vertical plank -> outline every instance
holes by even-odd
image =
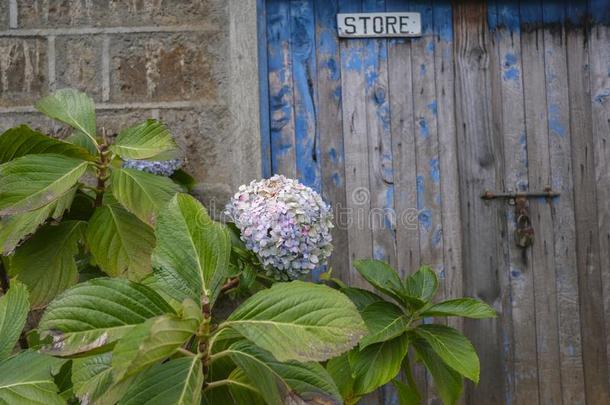
[[[297,178],[304,184],[311,187],[315,190],[320,191],[319,143],[317,141],[317,132],[315,102],[316,96],[316,70],[315,33],[313,0],[290,0],[290,23],[293,84],[294,88],[293,93],[295,125],[295,153]]]
[[[608,370],[602,289],[600,262],[597,193],[596,187],[594,142],[592,131],[592,112],[589,72],[589,63],[590,45],[588,41],[587,26],[580,25],[587,14],[586,2],[570,3],[566,6],[568,85],[570,105],[570,124],[574,189],[576,232],[576,244],[583,354],[586,398],[587,404],[606,404],[610,395],[608,384]]]
[[[600,252],[600,265],[602,280],[605,321],[606,347],[608,362],[607,368],[610,369],[610,231],[610,5],[609,1],[590,0],[590,8],[594,24],[589,33],[589,41],[591,49],[590,58],[590,73],[592,112],[592,120],[593,142],[595,154],[595,178],[598,208],[598,221]]]
[[[482,299],[497,309],[499,318],[464,322],[465,331],[478,351],[481,361],[481,379],[478,387],[466,386],[466,403],[479,404],[510,403],[505,378],[505,352],[497,348],[503,348],[505,343],[503,319],[510,319],[510,308],[503,305],[502,299],[509,294],[504,290],[505,284],[501,279],[506,273],[500,235],[506,235],[505,222],[499,212],[481,200],[480,195],[484,189],[502,189],[502,163],[499,158],[502,152],[501,136],[493,120],[493,112],[498,108],[493,104],[498,90],[493,87],[491,78],[496,68],[486,18],[486,4],[481,2],[453,2],[454,49],[456,76],[456,125],[458,142],[458,157],[460,177],[460,204],[463,229],[464,268],[468,269],[464,274],[464,294]]]
[[[433,24],[432,1],[418,0],[410,3],[409,10],[421,13],[422,31],[422,37],[412,39],[411,48],[413,103],[413,112],[416,130],[416,136],[417,204],[420,235],[420,262],[430,266],[436,271],[440,282],[438,299],[443,299],[445,295],[445,288],[443,262],[443,249],[440,184],[440,165],[438,153],[438,142],[437,119],[438,109],[436,95]]]
[[[257,0],[257,38],[258,50],[259,72],[260,123],[261,145],[261,158],[262,174],[264,178],[270,177],[272,173],[271,170],[271,135],[270,131],[269,92],[268,60],[267,33],[267,21],[266,0]]]
[[[500,75],[494,79],[499,80],[501,88],[502,118],[502,132],[504,143],[504,172],[506,189],[516,191],[528,191],[528,162],[525,126],[523,86],[523,75],[520,40],[519,4],[508,0],[496,1],[498,28],[496,32],[498,58],[500,63]],[[516,220],[513,208],[504,201],[497,202],[506,213],[508,234],[505,240],[509,248],[509,257],[514,350],[514,398],[516,403],[525,403],[538,404],[538,376],[534,287],[534,281],[531,251],[516,246],[513,235],[516,229]]]
[[[317,91],[318,95],[317,122],[321,154],[321,185],[323,198],[332,204],[336,226],[332,232],[334,250],[330,262],[334,275],[349,283],[349,259],[346,208],[344,147],[343,140],[343,127],[341,107],[341,63],[339,51],[339,42],[336,32],[336,15],[338,11],[338,0],[315,0],[317,73]]]
[[[290,45],[290,3],[282,0],[269,0],[267,4],[267,26],[268,60],[270,110],[271,152],[272,173],[282,174],[292,178],[296,177],[295,133],[291,46]]]
[[[346,206],[351,217],[348,229],[349,269],[354,259],[372,257],[372,233],[369,225],[370,211],[370,195],[367,127],[366,118],[366,87],[364,69],[364,40],[348,40],[340,42],[341,64],[341,72],[343,134],[345,157]],[[360,2],[339,2],[339,12],[360,12],[362,8]],[[350,283],[355,286],[367,286],[354,269],[350,274]]]
[[[404,276],[415,271],[419,265],[419,235],[417,213],[417,194],[415,148],[415,131],[413,115],[413,97],[411,59],[411,40],[403,39],[393,39],[388,41],[388,52],[389,98],[391,114],[392,157],[394,190],[394,204],[396,215],[397,270]],[[386,0],[386,11],[405,11],[405,0]]]
[[[582,356],[580,316],[578,292],[578,278],[576,262],[576,231],[575,227],[572,170],[570,154],[570,130],[567,65],[566,56],[566,40],[563,22],[565,13],[563,0],[544,0],[543,11],[545,59],[545,81],[549,139],[549,150],[552,176],[551,183],[553,188],[561,193],[561,197],[553,200],[551,206],[553,225],[555,268],[557,280],[557,309],[562,397],[565,404],[585,404],[585,395]]]
[[[530,200],[530,216],[535,233],[535,242],[531,248],[534,292],[534,304],[536,320],[536,346],[538,370],[539,403],[561,404],[562,400],[559,351],[557,328],[557,296],[554,254],[553,226],[549,199]],[[545,91],[544,40],[542,25],[542,6],[539,0],[520,4],[521,32],[521,42],[525,121],[527,140],[528,177],[530,190],[543,190],[551,185],[547,111]]]
[[[369,153],[370,215],[370,224],[372,232],[373,255],[374,259],[385,260],[395,267],[396,261],[394,203],[394,193],[392,159],[392,150],[390,126],[390,111],[388,82],[387,43],[386,39],[367,39],[365,42],[363,67],[366,87],[366,127],[368,135]],[[385,0],[363,0],[363,12],[385,12]]]
[[[462,296],[462,259],[461,222],[459,202],[459,187],[454,102],[455,95],[454,88],[453,35],[451,4],[449,0],[436,0],[434,4],[433,16],[434,22],[434,63],[435,69],[437,114],[439,164],[440,172],[440,189],[442,212],[443,262],[445,277],[445,293],[447,298],[456,298]],[[461,329],[461,318],[449,320],[452,326]]]

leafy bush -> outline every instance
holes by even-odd
[[[225,319],[217,315],[215,305],[220,295],[254,274],[257,263],[229,227],[213,221],[203,206],[169,178],[159,176],[175,169],[179,150],[165,127],[153,119],[120,132],[113,143],[104,135],[97,137],[93,102],[85,95],[72,90],[62,90],[40,101],[37,109],[75,128],[74,134],[66,141],[54,139],[21,125],[0,135],[0,244],[10,279],[3,280],[4,295],[0,299],[0,403],[33,403],[58,404],[77,401],[92,404],[188,404],[211,403],[276,403],[310,401],[341,402],[340,393],[320,362],[352,349],[367,330],[354,304],[341,293],[326,286],[298,281],[279,283],[255,293]],[[22,333],[30,308],[46,308],[37,328],[24,339]],[[13,354],[17,341],[24,350]],[[152,165],[146,161],[166,162]]]
[[[386,263],[376,260],[358,260],[353,265],[368,283],[389,300],[376,293],[363,289],[348,287],[334,279],[342,292],[350,298],[360,311],[368,330],[356,348],[328,362],[327,369],[335,380],[346,404],[354,404],[363,396],[391,381],[397,390],[401,405],[420,404],[421,398],[411,372],[413,361],[420,362],[426,367],[433,379],[440,397],[446,405],[455,404],[462,394],[463,376],[478,384],[480,368],[478,356],[470,341],[457,330],[446,325],[428,323],[429,318],[460,317],[479,319],[495,317],[496,313],[489,305],[472,298],[458,298],[434,304],[432,300],[438,288],[438,280],[434,271],[428,267],[424,267],[402,280],[396,271]],[[406,375],[406,383],[396,377],[401,371]],[[410,347],[413,353],[409,354]]]
[[[40,100],[37,109],[75,129],[64,142],[22,126],[11,129],[0,136],[0,254],[4,268],[0,306],[0,403],[173,404],[212,404],[355,403],[363,396],[392,380],[403,404],[419,404],[419,395],[409,371],[413,361],[421,361],[429,370],[445,404],[454,404],[461,393],[463,376],[477,382],[480,368],[475,350],[464,336],[447,326],[419,323],[423,319],[442,316],[491,317],[495,311],[481,302],[467,298],[431,304],[438,285],[435,273],[426,267],[402,281],[388,264],[372,260],[357,261],[354,266],[373,287],[393,301],[367,290],[347,287],[337,280],[340,290],[303,281],[275,282],[306,274],[330,255],[331,216],[328,207],[314,191],[280,176],[241,188],[229,207],[236,224],[226,225],[213,221],[200,203],[186,193],[193,179],[178,169],[182,161],[177,146],[164,125],[152,119],[120,132],[112,143],[104,132],[98,137],[93,103],[87,95],[67,88]],[[217,303],[227,293],[250,297],[229,314]],[[22,332],[30,310],[46,308],[36,328],[26,335]],[[401,370],[406,372],[406,383],[397,378]],[[282,198],[267,198],[277,190]]]

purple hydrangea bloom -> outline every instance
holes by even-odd
[[[258,181],[253,181],[248,185],[242,185],[226,207],[226,213],[241,231],[241,238],[247,248],[255,253],[268,274],[278,280],[292,280],[309,273],[318,266],[325,264],[332,251],[332,240],[330,231],[333,227],[331,210],[329,205],[325,203],[317,192],[295,180],[279,175],[275,175],[269,179]]]

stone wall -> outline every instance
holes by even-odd
[[[198,189],[203,198],[225,198],[237,185],[260,174],[260,150],[258,144],[258,102],[256,72],[256,25],[255,0],[0,0],[0,131],[23,122],[50,134],[61,136],[67,130],[36,113],[31,104],[49,92],[64,87],[73,87],[89,92],[96,102],[99,130],[103,127],[110,133],[150,117],[157,118],[165,122],[187,154],[189,170],[201,184]],[[245,62],[253,66],[240,69],[232,68],[232,64]],[[243,21],[239,24],[231,24],[233,18]],[[244,93],[249,94],[252,100],[244,100]],[[250,79],[244,82],[243,75],[249,75]]]

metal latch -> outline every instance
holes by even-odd
[[[555,192],[548,186],[543,192],[509,192],[495,193],[487,190],[480,198],[487,200],[500,199],[507,199],[510,204],[515,206],[515,241],[516,245],[522,248],[526,248],[530,246],[534,243],[534,231],[529,214],[529,198],[538,198],[542,197],[549,198],[558,197],[561,193]]]

